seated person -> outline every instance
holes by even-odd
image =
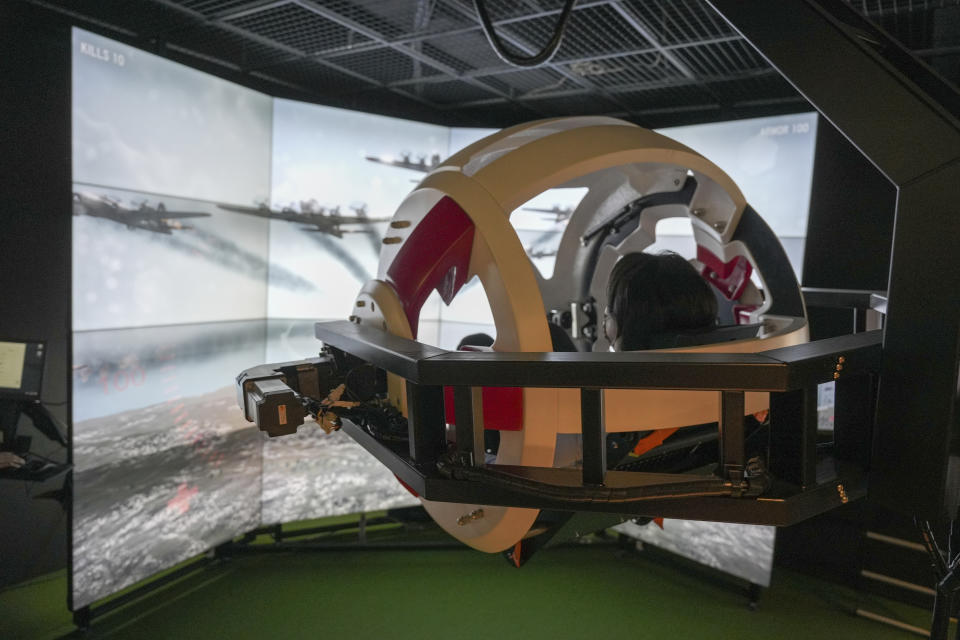
[[[671,334],[706,331],[716,326],[717,302],[710,286],[689,262],[676,253],[667,252],[659,254],[634,253],[623,256],[614,266],[609,279],[602,329],[613,351],[628,351],[660,348],[659,343],[672,344]],[[689,431],[692,436],[672,445],[670,454],[643,456],[657,449],[679,429],[637,432],[612,433],[607,436],[607,467],[648,471],[680,472],[700,466],[710,459],[703,455],[709,446],[697,446],[716,439],[716,425],[706,425]],[[570,518],[569,513],[543,510],[536,523],[546,532],[522,541],[505,554],[518,567],[555,535]],[[572,468],[582,466],[582,435],[561,434],[557,436],[554,466]],[[555,350],[571,350],[557,346],[563,330],[551,324],[551,333]]]
[[[672,343],[669,337],[673,334],[706,331],[716,327],[718,308],[716,298],[710,286],[687,260],[672,251],[655,254],[637,252],[623,256],[612,269],[607,288],[607,305],[605,309],[602,329],[612,349],[616,351],[630,351],[656,349]],[[554,351],[577,351],[568,333],[556,324],[548,323]],[[473,334],[463,338],[457,348],[462,349],[465,345],[480,346],[491,346],[494,340],[486,334]]]
[[[629,351],[667,348],[674,345],[678,334],[695,334],[709,331],[717,326],[717,300],[710,286],[687,260],[672,251],[659,254],[635,253],[625,255],[615,265],[608,280],[607,300],[602,329],[613,351]],[[682,472],[710,460],[716,445],[702,446],[716,441],[716,422],[679,429],[675,428],[655,431],[608,434],[608,465],[612,468],[672,472]],[[747,448],[755,448],[763,439],[766,416],[747,418]]]
[[[657,338],[665,334],[708,330],[716,326],[717,302],[710,286],[687,260],[674,252],[665,252],[657,255],[637,252],[623,256],[614,266],[607,285],[607,306],[604,311],[603,330],[612,350],[619,351],[647,350],[656,348]]]
[[[674,334],[708,331],[717,325],[717,300],[710,286],[687,260],[672,251],[659,254],[634,253],[623,256],[615,265],[609,278],[602,330],[614,351],[628,351],[661,348],[664,343],[671,344]],[[682,472],[709,463],[715,454],[716,424],[687,428],[682,435],[677,429],[609,434],[607,438],[608,468],[669,472]],[[542,510],[537,521],[543,533],[525,539],[504,554],[514,564],[519,567],[540,547],[552,538],[571,517],[567,512]],[[578,434],[559,434],[557,438],[554,467],[579,467],[582,463],[582,437]],[[563,329],[551,322],[549,326],[554,351],[577,351],[571,339]],[[461,344],[485,344],[475,335],[466,337]],[[668,444],[669,454],[659,447],[676,434]],[[488,453],[496,453],[496,447],[488,444]],[[488,435],[500,433],[487,431]]]

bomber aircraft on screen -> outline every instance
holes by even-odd
[[[572,206],[564,207],[555,204],[553,207],[549,208],[523,207],[523,211],[527,211],[542,214],[550,215],[554,216],[554,221],[558,223],[569,219],[572,214],[574,209]]]
[[[408,169],[424,173],[427,173],[440,164],[442,159],[440,153],[434,153],[428,157],[425,155],[420,155],[414,161],[411,152],[403,152],[399,159],[388,156],[365,156],[366,160],[376,163]]]
[[[541,248],[527,247],[526,250],[527,255],[532,259],[551,257],[556,256],[558,252],[556,249],[545,249]]]
[[[369,229],[342,229],[342,225],[364,225],[390,221],[390,217],[374,218],[368,217],[366,204],[349,207],[358,215],[350,216],[341,215],[339,206],[329,208],[321,206],[315,199],[300,201],[298,207],[292,204],[278,209],[272,209],[265,202],[255,206],[244,206],[219,204],[218,207],[226,210],[248,215],[309,225],[300,228],[304,231],[328,234],[341,239],[344,233],[365,232]]]
[[[107,219],[127,226],[128,229],[143,229],[148,231],[171,235],[173,230],[188,230],[192,227],[179,221],[183,219],[190,218],[210,217],[210,213],[182,211],[168,211],[162,201],[154,207],[143,202],[136,208],[125,207],[109,196],[78,192],[73,192],[73,215],[84,215]]]

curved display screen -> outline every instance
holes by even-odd
[[[441,159],[490,131],[455,129],[273,98],[77,28],[73,32],[73,197],[71,214],[73,221],[73,424],[74,476],[72,608],[80,608],[260,525],[416,504],[387,470],[345,435],[305,426],[294,436],[269,440],[246,422],[236,404],[233,377],[251,365],[309,357],[319,349],[311,328],[317,320],[347,318],[360,285],[377,274],[379,251],[387,222],[412,187]],[[807,215],[803,198],[784,195],[782,175],[799,194],[808,189],[813,137],[794,137],[794,123],[815,127],[815,117],[801,114],[758,124],[748,121],[668,132],[724,165],[727,146],[739,140],[739,153],[763,159],[727,170],[737,179],[756,177],[755,205],[765,184],[779,203],[774,228],[801,240]],[[452,307],[431,295],[420,313],[421,340],[451,349],[467,334],[494,331],[481,286],[469,281]],[[578,189],[544,193],[511,218],[534,263],[546,275],[569,208],[578,202]],[[1,342],[0,394],[17,380],[13,359],[20,351]]]

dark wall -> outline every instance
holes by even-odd
[[[818,127],[802,282],[809,287],[874,290],[887,290],[896,196],[896,189],[862,154],[827,121],[821,117]]]
[[[821,117],[818,126],[810,208],[802,279],[804,287],[872,290],[887,290],[897,189],[833,126]],[[883,522],[878,510],[861,500],[777,532],[776,564],[856,587],[865,586],[860,572],[865,566],[865,532],[874,521]],[[847,310],[808,308],[812,340],[851,333],[854,327],[854,316]]]
[[[71,247],[70,37],[67,28],[43,25],[33,10],[16,2],[1,2],[0,7],[0,92],[0,213],[0,339],[37,339],[47,343],[47,358],[42,398],[54,415],[67,425],[70,405]],[[63,489],[63,478],[42,483],[0,479],[0,587],[66,566],[68,520],[58,494],[45,498],[40,495]],[[20,435],[33,436],[32,451],[59,460],[65,460],[68,452],[35,431],[28,421],[22,418]]]
[[[818,127],[802,281],[804,287],[871,290],[886,291],[888,280],[897,189],[834,127],[821,116]],[[852,311],[808,307],[811,336],[814,340],[852,333],[855,320]]]

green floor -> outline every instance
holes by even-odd
[[[746,596],[727,585],[671,562],[660,555],[626,554],[611,546],[577,546],[546,550],[521,569],[510,567],[502,557],[468,550],[282,552],[238,557],[200,571],[96,621],[84,638],[375,638],[379,639],[424,638],[478,639],[667,638],[914,638],[918,636],[857,617],[851,613],[861,606],[926,628],[928,612],[889,602],[783,570],[775,571],[772,587],[764,592],[758,611],[749,611]],[[60,574],[0,592],[0,638],[57,638],[74,630],[64,605],[67,578]]]

